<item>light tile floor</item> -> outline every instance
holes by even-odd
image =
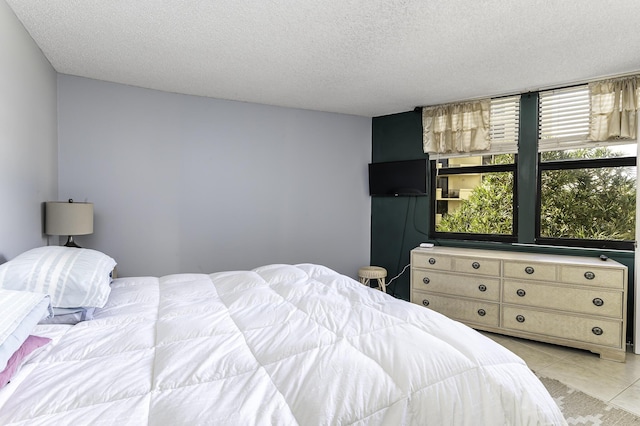
[[[603,360],[596,354],[586,351],[538,342],[506,336],[484,332],[483,334],[520,356],[530,368],[540,375],[555,379],[573,388],[613,405],[634,413],[640,416],[640,356],[627,350],[626,363]]]

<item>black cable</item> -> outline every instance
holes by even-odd
[[[403,254],[406,231],[410,210],[411,200],[415,197],[408,197],[408,200],[406,210],[405,219],[403,227],[403,231],[400,248],[399,252],[399,256],[396,269],[396,272],[401,269],[402,261],[402,254]],[[397,284],[391,289],[391,295],[396,298],[395,288]]]

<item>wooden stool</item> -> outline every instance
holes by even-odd
[[[373,279],[377,279],[378,286],[373,288],[378,288],[382,291],[386,293],[386,286],[385,279],[387,275],[386,269],[382,267],[372,266],[367,266],[359,269],[358,274],[360,283],[364,285],[369,286],[369,282]]]

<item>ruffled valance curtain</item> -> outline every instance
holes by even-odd
[[[423,108],[422,116],[423,120],[423,149],[425,153],[463,153],[489,150],[491,146],[490,137],[490,99],[476,101],[444,105]]]
[[[637,135],[636,114],[638,107],[638,76],[607,80],[591,83],[589,85],[591,104],[590,128],[589,139],[593,141],[603,141],[619,139],[636,139]]]

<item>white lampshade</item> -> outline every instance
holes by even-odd
[[[67,244],[71,243],[75,245],[71,236],[78,235],[84,235],[93,233],[93,203],[78,203],[70,200],[67,202],[46,202],[45,215],[45,233],[49,235],[65,235],[69,236],[69,240]]]

